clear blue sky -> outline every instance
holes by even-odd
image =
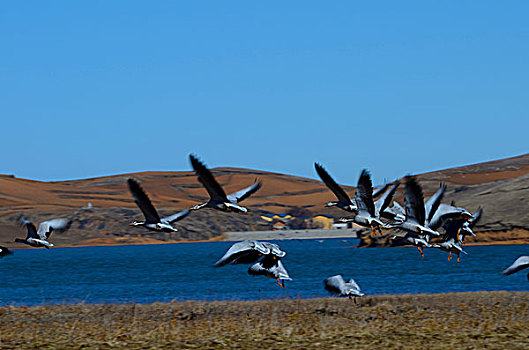
[[[0,172],[40,180],[71,179],[146,170],[188,170],[188,153],[196,153],[210,166],[236,166],[314,177],[313,161],[321,161],[340,182],[354,185],[362,167],[370,168],[377,183],[405,175],[493,159],[529,152],[529,1],[380,1],[376,2],[242,1],[238,2],[206,1],[175,2],[171,1],[13,1],[0,3],[0,130]]]

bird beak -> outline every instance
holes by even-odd
[[[132,226],[135,224],[132,222],[127,225]]]

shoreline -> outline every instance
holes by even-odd
[[[132,242],[128,243],[118,242],[113,243],[111,242],[100,243],[70,244],[55,246],[49,249],[70,248],[97,247],[126,246],[151,245],[184,244],[220,242],[237,242],[243,240],[231,240],[225,239],[224,234],[207,240],[192,240],[170,241],[158,241],[154,242],[150,240],[147,240],[143,242]],[[469,242],[464,244],[464,246],[484,246],[507,245],[529,245],[529,242],[514,239],[510,240],[504,240],[484,242]],[[320,237],[302,238],[296,237],[279,239],[279,241],[284,240],[296,240],[317,239],[321,240],[328,239],[359,239],[354,237],[334,237],[322,236]],[[375,248],[390,248],[411,247],[415,247],[412,245],[403,245],[395,247],[387,246],[380,246]],[[12,250],[36,249],[33,247],[7,247]],[[362,248],[374,248],[372,247],[359,247]]]
[[[233,303],[242,303],[285,302],[299,301],[308,302],[322,302],[336,300],[348,300],[348,298],[328,295],[324,297],[315,297],[307,298],[279,296],[275,297],[255,299],[225,299],[213,300],[195,299],[183,300],[155,301],[143,303],[139,302],[100,302],[94,303],[82,301],[82,302],[66,302],[33,304],[21,304],[17,305],[9,304],[0,304],[0,310],[8,308],[21,308],[26,309],[48,307],[64,307],[86,305],[90,305],[96,307],[113,305],[117,306],[136,305],[141,305],[146,307],[154,305],[196,303],[196,304]],[[387,294],[371,294],[361,297],[357,297],[357,301],[364,301],[372,299],[403,298],[451,297],[460,296],[472,296],[489,294],[493,295],[514,294],[523,294],[527,296],[527,300],[529,300],[529,291],[523,290],[516,291],[498,290],[482,290],[478,291],[443,292],[435,293],[409,293]]]

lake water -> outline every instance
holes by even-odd
[[[251,300],[269,298],[308,298],[329,296],[323,287],[323,279],[335,274],[341,274],[346,278],[354,278],[366,294],[430,293],[503,290],[512,291],[529,291],[529,283],[523,271],[510,276],[503,276],[499,273],[521,255],[529,255],[529,247],[521,245],[493,246],[469,246],[464,249],[470,254],[461,256],[461,263],[447,261],[447,253],[434,249],[426,249],[424,260],[414,247],[388,248],[351,248],[357,240],[328,239],[324,240],[289,240],[276,242],[288,253],[282,260],[294,281],[286,281],[286,290],[281,289],[274,280],[261,276],[251,276],[247,274],[248,265],[232,265],[216,268],[211,265],[226,252],[232,242],[129,246],[35,249],[14,250],[15,254],[0,259],[0,305],[26,305],[81,302],[94,303],[136,302],[143,303],[177,300]]]

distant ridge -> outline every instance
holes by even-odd
[[[20,229],[15,225],[16,217],[22,213],[35,217],[58,213],[75,216],[78,221],[69,232],[68,242],[76,245],[80,234],[84,240],[102,238],[126,241],[130,237],[143,238],[143,230],[132,230],[125,224],[140,214],[126,186],[126,178],[133,177],[139,180],[150,195],[153,202],[162,212],[169,213],[180,210],[207,199],[207,194],[192,171],[147,171],[128,174],[122,174],[75,180],[48,182],[18,178],[12,175],[0,175],[0,242],[10,242],[14,232]],[[263,223],[259,218],[260,213],[284,213],[295,209],[314,214],[322,213],[340,217],[347,213],[335,208],[327,208],[323,205],[333,199],[333,194],[318,180],[266,171],[237,168],[213,168],[212,172],[227,192],[252,184],[256,177],[262,180],[263,188],[243,203],[252,211],[249,215],[229,215],[208,210],[191,215],[176,226],[181,230],[177,236],[145,236],[163,241],[187,239],[209,239],[227,231],[239,231],[259,229]],[[453,201],[473,212],[481,205],[485,213],[476,231],[498,231],[529,230],[529,153],[518,156],[435,171],[417,175],[426,195],[432,194],[442,181],[448,185],[444,202]],[[355,188],[344,186],[351,196]],[[398,192],[394,198],[401,200],[402,192]],[[83,209],[90,202],[93,208]]]

